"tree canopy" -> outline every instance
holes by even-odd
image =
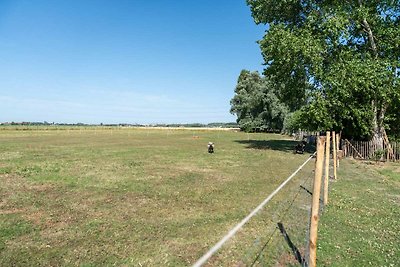
[[[349,1],[286,0],[281,1],[267,0],[247,0],[256,24],[265,24],[269,27],[264,37],[259,42],[265,63],[264,75],[269,82],[269,86],[291,111],[296,111],[304,127],[313,130],[333,129],[342,132],[346,135],[359,138],[381,137],[384,128],[393,129],[392,124],[397,121],[400,95],[399,69],[400,65],[400,0],[372,1],[361,0]]]
[[[247,70],[242,70],[239,76],[237,85],[235,89],[235,94],[231,102],[231,113],[237,115],[237,122],[241,128],[247,131],[262,130],[281,130],[283,126],[283,122],[288,110],[287,106],[281,102],[275,94],[270,83],[266,78],[261,76],[258,72],[251,72]]]

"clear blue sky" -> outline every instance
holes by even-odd
[[[101,123],[153,123],[226,122],[235,121],[235,117],[229,113],[230,101],[241,69],[257,70],[262,71],[262,58],[256,41],[262,38],[266,27],[255,25],[245,0],[203,0],[199,1],[185,0],[103,0],[33,1],[0,0],[0,122],[10,121],[31,121]]]

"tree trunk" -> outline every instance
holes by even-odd
[[[372,101],[373,114],[372,128],[373,126],[373,135],[372,139],[374,143],[377,150],[383,150],[384,146],[384,136],[385,130],[383,125],[384,115],[385,117],[386,105],[382,104],[379,108],[376,101]]]
[[[373,141],[376,145],[377,150],[382,150],[383,148],[384,139],[383,136],[383,132],[382,128],[378,126],[374,126],[373,138],[372,139]]]

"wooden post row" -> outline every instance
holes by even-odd
[[[326,139],[325,137],[319,137],[317,141],[317,154],[315,168],[315,175],[313,187],[312,203],[311,216],[310,226],[309,249],[309,257],[308,266],[313,267],[317,266],[316,265],[317,236],[318,230],[319,211],[320,195],[321,183],[323,167],[324,155],[324,147]]]
[[[325,159],[325,170],[324,189],[324,196],[323,201],[324,199],[324,205],[327,205],[328,203],[328,192],[329,174],[329,170],[330,152],[330,133],[328,130],[326,133],[326,140]]]

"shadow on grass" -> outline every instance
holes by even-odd
[[[304,266],[305,260],[302,256],[298,248],[294,245],[284,227],[282,223],[280,221],[277,225],[282,235],[287,243],[293,254],[293,255],[298,262],[301,266]]]
[[[300,188],[304,190],[311,196],[314,194],[309,190],[303,186],[301,185],[300,184]],[[321,205],[323,205],[323,199],[319,198],[320,204]]]
[[[252,149],[271,150],[275,150],[294,153],[293,152],[295,147],[299,142],[300,141],[284,140],[236,140],[235,142],[239,143],[240,144],[246,145],[246,148]],[[307,144],[305,151],[307,153],[312,153],[315,149],[315,147],[310,145],[311,144]]]
[[[305,259],[301,254],[299,250],[294,244],[290,238],[286,230],[281,222],[278,222],[277,225],[278,227],[274,230],[260,250],[253,261],[250,265],[251,266],[256,266],[263,253],[266,249],[272,238],[277,230],[280,229],[279,230],[294,256],[296,260],[301,266],[305,266]]]

